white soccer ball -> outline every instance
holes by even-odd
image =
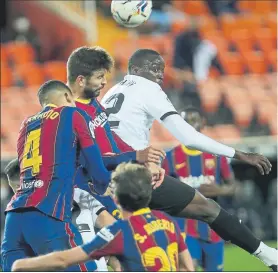
[[[123,26],[127,27],[132,28],[136,27],[147,21],[151,14],[152,10],[152,1],[150,0],[143,0],[139,1],[131,0],[112,0],[111,5],[111,10],[113,17],[117,23],[118,23]]]

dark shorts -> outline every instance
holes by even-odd
[[[160,210],[165,212],[172,216],[177,216],[193,199],[195,195],[195,189],[186,184],[181,182],[177,179],[169,176],[165,176],[164,180],[160,187],[153,191],[152,198],[150,204],[150,208],[156,210]]]

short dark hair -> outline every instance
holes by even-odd
[[[151,49],[139,49],[131,56],[128,62],[128,71],[130,71],[132,66],[142,67],[142,64],[143,66],[145,60],[150,58],[162,56],[156,51]]]
[[[181,111],[180,112],[180,113],[182,117],[183,118],[185,119],[186,118],[186,114],[191,113],[196,113],[200,114],[201,117],[204,117],[204,114],[202,110],[201,109],[194,106],[189,106],[187,107]]]
[[[112,186],[114,183],[115,189],[115,194],[121,207],[125,210],[132,212],[148,206],[150,202],[152,193],[152,186],[151,184],[152,180],[152,176],[150,171],[144,166],[139,164],[129,163],[121,163],[112,174]]]
[[[16,158],[12,160],[11,160],[5,168],[4,173],[10,178],[8,179],[18,178],[18,177],[20,173],[20,169],[19,162],[17,158]]]
[[[47,96],[50,92],[59,91],[69,91],[67,92],[71,93],[71,91],[69,87],[64,83],[60,81],[56,80],[49,80],[39,87],[38,94],[39,101],[42,106],[46,101]]]
[[[106,50],[98,46],[94,47],[88,47],[84,46],[74,50],[69,57],[67,63],[67,79],[69,83],[75,82],[77,77],[81,75],[85,77],[90,77],[94,71],[101,69],[106,69],[109,73],[114,64],[114,60],[113,59]]]

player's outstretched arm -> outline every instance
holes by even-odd
[[[174,114],[168,116],[162,120],[163,125],[183,144],[188,147],[213,154],[237,159],[245,162],[251,165],[256,166],[262,175],[269,173],[271,169],[271,165],[268,159],[261,155],[253,153],[246,153],[238,151],[233,148],[220,143],[204,135],[197,131],[190,125],[178,114]]]
[[[76,247],[69,250],[59,252],[55,252],[37,257],[31,258],[22,259],[15,261],[12,267],[12,271],[22,272],[35,271],[60,271],[64,270],[70,266],[75,264],[85,262],[91,258],[83,251],[81,247]]]
[[[269,174],[271,167],[271,165],[267,158],[261,155],[250,153],[246,153],[239,151],[237,151],[233,148],[220,143],[202,134],[197,131],[182,118],[177,112],[175,108],[170,101],[165,93],[159,88],[145,96],[145,110],[152,116],[156,119],[160,121],[181,143],[188,147],[213,154],[219,155],[240,160],[257,167],[261,174]],[[151,94],[152,98],[149,98]]]
[[[146,149],[138,151],[131,151],[119,154],[113,154],[109,153],[103,155],[103,160],[106,167],[109,168],[116,166],[124,162],[128,162],[131,161],[136,160],[142,163],[151,163],[160,164],[161,162],[165,157],[165,153],[164,151],[151,146],[150,146],[146,148]]]
[[[119,219],[118,221],[114,223],[114,224],[107,227],[102,228],[96,235],[92,241],[82,246],[82,249],[89,255],[91,259],[98,259],[102,257],[113,256],[115,256],[123,254],[123,234],[121,230],[121,222]]]

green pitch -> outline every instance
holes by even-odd
[[[269,271],[269,269],[262,263],[257,259],[252,256],[248,253],[235,246],[231,245],[227,245],[225,248],[225,256],[224,271]],[[277,242],[273,241],[274,242],[267,242],[267,245],[278,248],[277,247]]]
[[[231,245],[226,245],[225,250],[225,260],[224,271],[244,271],[248,272],[257,271],[262,271],[269,272],[269,269],[262,263],[251,255],[245,251],[235,246]],[[273,241],[274,242],[267,242],[267,245],[274,247],[277,247],[277,242]],[[112,271],[110,267],[110,271]]]

